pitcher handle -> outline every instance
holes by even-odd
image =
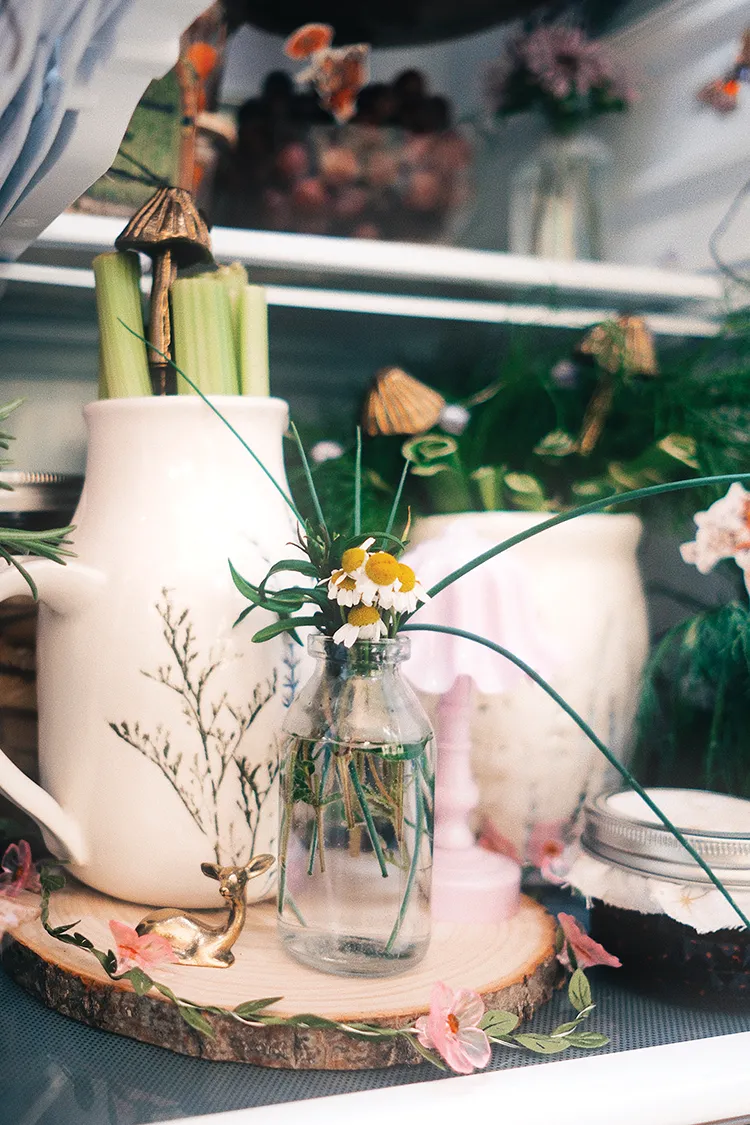
[[[83,864],[87,862],[87,850],[80,827],[52,796],[20,770],[0,748],[0,791],[39,824],[52,851],[60,858]],[[73,612],[85,605],[104,582],[104,575],[73,560],[64,566],[48,560],[36,559],[30,561],[24,560],[24,565],[32,575],[39,591],[39,599],[55,612],[62,614]],[[15,567],[8,566],[0,575],[0,602],[14,596],[28,595],[30,589],[24,578]]]

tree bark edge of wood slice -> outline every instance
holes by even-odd
[[[422,1061],[405,1038],[372,1041],[356,1038],[342,1031],[324,1028],[300,1028],[292,1025],[254,1028],[229,1017],[207,1016],[215,1034],[211,1039],[187,1024],[173,1003],[156,993],[138,997],[128,984],[109,981],[94,959],[91,970],[85,961],[70,965],[71,947],[60,944],[63,964],[57,962],[53,943],[38,921],[10,940],[2,955],[2,963],[9,976],[48,1007],[82,1023],[189,1056],[290,1069],[351,1070],[378,1068]],[[475,980],[470,984],[480,993],[487,1007],[514,1011],[525,1020],[550,999],[561,977],[554,950],[555,920],[539,905],[524,897],[520,910],[526,932],[530,925],[534,936],[521,967],[509,976],[501,962],[489,960],[484,987]],[[368,1006],[364,994],[360,1011],[344,1017],[387,1027],[409,1026],[428,1009],[426,1000],[413,1005],[414,1010],[386,1011],[381,997]],[[381,990],[392,980],[397,993],[417,970],[391,978],[360,978],[363,995],[373,983]],[[185,986],[168,983],[178,994],[207,1003],[211,1001],[192,995],[190,968],[179,968],[185,975]],[[255,995],[234,995],[234,1004],[266,995],[284,993],[283,979],[275,990],[269,992],[267,980]],[[322,992],[335,992],[337,982],[353,979],[319,974]],[[211,970],[218,980],[229,981],[230,970]],[[465,927],[466,935],[486,931],[487,927]],[[454,988],[461,984],[452,966],[450,982]],[[254,908],[271,914],[270,907]],[[316,1012],[310,1004],[301,1010]],[[225,998],[218,1006],[230,1007]]]

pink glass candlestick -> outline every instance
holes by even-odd
[[[476,845],[473,831],[469,827],[468,818],[477,803],[479,794],[470,769],[471,742],[470,738],[472,678],[459,674],[450,690],[442,696],[438,705],[437,728],[438,765],[436,782],[432,912],[435,919],[445,921],[458,917],[476,923],[500,923],[514,914],[518,906],[520,890],[520,865],[509,858],[494,854]]]
[[[504,692],[523,674],[505,659],[470,641],[435,633],[413,633],[413,655],[405,672],[420,691],[440,694],[436,725],[437,761],[432,911],[436,921],[462,920],[477,923],[501,923],[514,914],[520,901],[520,863],[477,846],[469,821],[480,796],[471,772],[471,740],[472,692],[475,685],[486,694]],[[509,648],[537,668],[548,662],[548,655],[527,610],[524,573],[507,557],[497,557],[446,589],[417,611],[416,622],[463,628]],[[419,543],[406,557],[426,588],[492,544],[464,528],[458,536],[448,524],[443,535]]]

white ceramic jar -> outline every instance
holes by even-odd
[[[74,520],[73,558],[63,567],[42,559],[28,562],[39,588],[38,691],[41,788],[33,783],[0,753],[0,789],[38,821],[54,854],[69,860],[72,873],[94,888],[123,899],[149,904],[197,907],[218,905],[216,885],[200,873],[201,862],[237,863],[275,849],[278,833],[277,736],[301,675],[302,651],[283,638],[255,646],[251,634],[274,618],[258,609],[234,629],[234,622],[247,604],[232,582],[229,559],[243,576],[258,581],[271,563],[287,555],[295,526],[285,501],[236,438],[200,398],[183,396],[103,400],[84,408],[90,436],[85,486]],[[288,409],[281,400],[225,397],[214,401],[285,490],[282,440]],[[0,599],[27,591],[15,569],[0,574]],[[268,896],[275,880],[273,873],[248,885],[255,899]]]
[[[643,526],[637,516],[626,514],[597,514],[578,517],[512,547],[504,557],[513,560],[525,612],[547,652],[547,669],[538,669],[618,756],[627,758],[648,644],[646,608],[636,554]],[[612,778],[604,758],[560,707],[526,676],[500,695],[476,694],[472,733],[474,771],[480,792],[477,819],[491,822],[497,837],[505,840],[508,852],[537,864],[546,839],[558,843],[588,798],[597,795]],[[415,545],[449,530],[453,535],[480,535],[488,547],[544,521],[549,515],[519,512],[490,512],[435,516],[417,522],[411,542]]]

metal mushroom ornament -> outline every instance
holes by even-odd
[[[363,430],[370,436],[387,435],[412,435],[426,432],[436,424],[446,403],[442,395],[398,367],[391,366],[380,369],[376,374],[366,397],[362,417]]]
[[[188,190],[178,187],[165,187],[159,189],[136,213],[115,241],[117,250],[131,250],[149,255],[153,263],[153,274],[148,337],[153,349],[148,354],[155,393],[166,393],[169,364],[159,352],[171,357],[171,333],[169,311],[169,290],[178,269],[213,261],[208,229]]]
[[[652,333],[641,316],[623,315],[594,326],[584,338],[578,349],[581,355],[590,356],[600,369],[599,383],[587,407],[577,444],[579,454],[586,456],[592,452],[601,436],[613,403],[616,375],[626,378],[634,376],[654,377],[659,374]]]

